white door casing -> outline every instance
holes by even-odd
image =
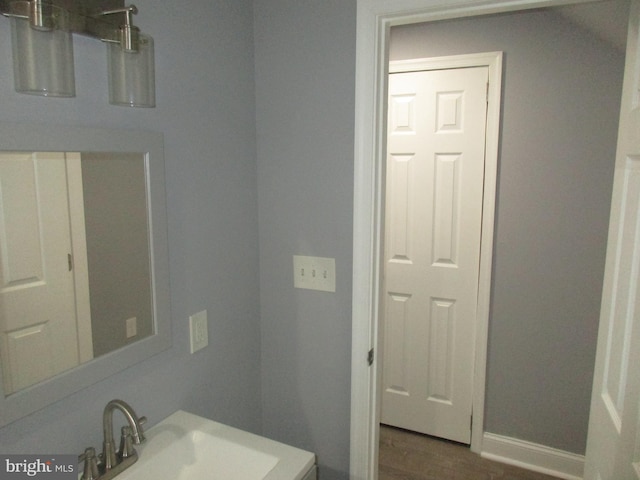
[[[485,158],[485,135],[487,104],[488,66],[467,68],[435,69],[389,74],[389,95],[384,258],[384,293],[382,297],[383,379],[381,422],[387,424],[468,444],[471,440],[471,426],[480,249]],[[443,64],[443,60],[435,59],[431,64]]]
[[[600,321],[585,464],[585,480],[640,480],[640,376],[637,369],[640,364],[640,44],[640,0],[632,0],[630,13],[625,71],[621,107],[611,212]]]

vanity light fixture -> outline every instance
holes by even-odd
[[[105,41],[107,52],[109,91],[110,104],[138,107],[155,107],[154,40],[149,36],[141,33],[139,28],[133,25],[132,16],[138,12],[134,5],[124,6],[124,0],[0,0],[0,12],[11,20],[15,88],[18,92],[44,96],[73,97],[75,93],[72,33],[74,33]]]

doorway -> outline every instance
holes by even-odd
[[[355,242],[359,245],[367,245],[370,250],[363,252],[355,252],[356,270],[354,289],[354,332],[358,329],[359,321],[363,319],[364,335],[358,340],[354,334],[354,374],[353,379],[354,391],[363,386],[380,385],[380,379],[373,370],[365,371],[360,370],[361,376],[357,374],[360,356],[364,360],[369,349],[378,345],[370,343],[379,337],[377,327],[371,323],[371,318],[377,318],[378,312],[375,307],[368,311],[360,312],[357,305],[377,305],[377,290],[366,291],[358,289],[359,281],[363,276],[370,275],[369,279],[378,277],[376,273],[381,268],[379,263],[369,263],[366,269],[357,262],[371,252],[371,258],[380,258],[376,252],[381,248],[375,241],[367,242],[367,231],[358,228],[364,225],[358,221],[358,207],[356,207],[356,221]],[[370,37],[364,36],[364,43],[371,39],[370,49],[377,52],[362,69],[371,68],[370,72],[376,72],[370,76],[371,83],[364,80],[359,76],[360,84],[384,84],[381,78],[383,56],[378,54],[386,47],[386,40],[381,43],[380,38],[388,38],[388,32],[385,28],[397,23],[407,23],[411,21],[438,20],[447,17],[471,16],[489,12],[483,7],[469,6],[455,12],[453,7],[445,9],[429,10],[426,2],[421,3],[416,1],[408,11],[416,12],[422,9],[422,13],[398,16],[375,3],[371,8],[378,16],[379,31],[369,31]],[[358,442],[368,442],[376,438],[376,431],[371,427],[365,428],[354,418],[354,426],[352,437],[352,465],[356,470],[365,463],[356,455],[362,455],[363,450],[357,450]],[[379,164],[376,163],[369,171],[365,169],[364,176],[358,169],[356,191],[356,204],[359,198],[370,202],[371,187],[375,190],[377,182]],[[384,148],[383,142],[372,140],[367,151],[367,142],[361,142],[366,133],[358,128],[357,133],[359,141],[356,154],[368,161],[372,158],[380,159]],[[362,109],[363,115],[371,115],[379,126],[381,119],[372,113],[383,111],[379,107],[382,101],[379,90],[367,90],[363,91],[358,89],[359,104],[371,105],[371,101],[378,106],[372,110]],[[369,422],[376,416],[376,399],[374,395],[372,403],[364,403],[354,402],[354,417],[362,413],[362,418],[367,418]],[[368,209],[374,219],[381,217],[382,205],[375,201]],[[353,478],[376,478],[371,474]],[[499,8],[495,5],[491,5],[492,13]],[[371,285],[375,285],[375,281],[371,279]],[[372,24],[377,23],[370,17]],[[374,50],[377,45],[381,50]],[[365,296],[367,301],[362,302]],[[366,126],[360,126],[366,130]]]

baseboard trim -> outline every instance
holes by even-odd
[[[484,433],[482,447],[481,456],[485,458],[569,480],[583,480],[584,456],[525,441],[490,433]]]

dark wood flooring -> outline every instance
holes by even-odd
[[[415,433],[387,426],[381,425],[380,434],[379,465],[379,480],[557,480],[556,477],[542,474],[484,459],[469,450],[468,446]]]

